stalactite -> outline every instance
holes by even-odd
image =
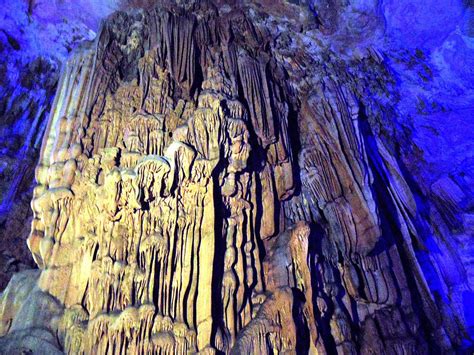
[[[95,43],[76,52],[65,67],[36,172],[37,183],[32,204],[34,216],[28,245],[41,273],[34,287],[54,298],[64,310],[60,318],[44,320],[58,340],[58,348],[70,354],[117,354],[258,353],[367,353],[375,349],[389,353],[412,353],[417,346],[426,349],[421,322],[430,318],[429,330],[440,335],[441,349],[454,340],[453,330],[446,336],[441,315],[429,293],[411,243],[418,238],[415,224],[416,204],[399,165],[380,139],[368,140],[355,82],[344,70],[315,75],[311,86],[293,77],[307,59],[282,57],[261,19],[241,8],[220,17],[218,7],[209,1],[196,1],[192,7],[159,6],[149,11],[117,12],[105,22]],[[4,293],[0,302],[1,335],[12,333],[22,312],[12,300],[26,301],[13,288]],[[410,317],[412,328],[400,323]],[[381,158],[374,163],[373,148]],[[390,319],[399,324],[389,327]]]

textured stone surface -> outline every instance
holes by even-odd
[[[37,163],[42,139],[47,125],[47,121],[56,89],[62,62],[76,45],[86,39],[93,39],[95,34],[86,26],[71,15],[62,19],[57,16],[62,10],[58,4],[36,0],[30,9],[27,1],[4,2],[0,8],[0,195],[0,285],[1,290],[5,288],[13,272],[26,268],[31,268],[34,264],[25,243],[32,217],[30,205],[34,183],[34,168]]]
[[[240,3],[236,6],[199,1],[185,6],[161,5],[149,11],[117,12],[106,21],[95,41],[74,52],[63,70],[36,171],[32,205],[33,219],[28,245],[39,270],[16,274],[2,295],[0,313],[3,350],[30,349],[38,353],[182,353],[186,352],[265,353],[440,353],[469,348],[471,329],[469,255],[456,252],[456,242],[469,243],[469,190],[461,180],[441,176],[428,186],[414,183],[405,166],[415,146],[399,147],[411,137],[399,128],[395,79],[382,52],[368,46],[352,56],[337,55],[323,43],[346,29],[337,22],[349,12],[335,1],[325,13],[315,4],[276,3],[269,8]],[[367,30],[379,26],[376,20],[366,22]],[[350,17],[371,7],[349,11]],[[318,22],[309,10],[318,11]]]

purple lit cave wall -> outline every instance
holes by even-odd
[[[429,318],[428,303],[439,310],[438,318],[428,320],[449,330],[441,333],[450,341],[449,350],[469,353],[474,347],[474,0],[326,0],[214,1],[219,6],[234,7],[251,5],[269,15],[266,19],[274,32],[280,21],[291,21],[289,12],[299,8],[309,24],[298,29],[305,48],[293,48],[289,38],[287,50],[303,53],[324,67],[326,63],[337,63],[358,82],[359,109],[368,124],[359,126],[364,139],[368,162],[379,190],[374,192],[378,206],[388,217],[395,210],[382,191],[386,185],[395,186],[403,197],[408,190],[413,197],[413,213],[410,217],[411,225],[400,225],[398,219],[384,218],[381,222],[382,228],[416,230],[409,242],[416,260],[402,260],[405,272],[415,275],[409,287],[416,288],[422,277],[426,282],[428,293],[418,295],[413,305]],[[14,273],[36,267],[26,242],[31,226],[32,214],[30,205],[35,184],[35,170],[61,72],[71,54],[95,39],[101,28],[101,22],[114,12],[140,6],[140,1],[110,0],[0,0],[0,290],[4,290]],[[386,175],[382,172],[387,164],[387,156],[381,154],[377,142],[378,138],[383,141],[400,170]],[[287,36],[282,25],[278,37],[281,46]],[[378,63],[372,67],[365,58],[377,58]],[[153,1],[146,1],[147,8],[154,6]],[[410,318],[397,321],[409,324]],[[385,181],[385,176],[391,176],[392,181]],[[187,2],[175,0],[180,6]],[[301,133],[295,130],[290,136]]]
[[[0,12],[0,151],[0,237],[2,241],[0,248],[0,287],[4,289],[12,273],[34,265],[25,241],[29,232],[32,214],[30,206],[34,177],[34,169],[37,162],[40,147],[59,78],[60,70],[70,52],[82,42],[94,39],[101,19],[109,14],[116,6],[113,2],[99,1],[48,1],[44,0],[26,1],[6,1],[1,1]]]

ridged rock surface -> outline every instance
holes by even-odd
[[[310,13],[295,5],[285,4],[289,19],[274,21],[282,13],[264,13],[255,6],[229,6],[197,1],[185,6],[158,6],[149,10],[114,13],[103,25],[96,40],[77,50],[64,67],[41,150],[32,202],[33,220],[28,245],[39,270],[25,271],[14,276],[0,299],[0,346],[5,352],[117,354],[233,353],[237,354],[306,353],[449,353],[469,346],[465,297],[472,297],[463,266],[445,233],[448,228],[443,215],[434,222],[420,215],[418,198],[400,160],[398,149],[390,138],[402,134],[396,129],[390,87],[395,80],[386,69],[382,55],[372,48],[354,60],[340,60],[308,40],[304,33],[319,26]],[[432,206],[434,218],[443,213]],[[428,247],[441,253],[426,253]]]
[[[70,1],[19,0],[2,2],[0,9],[0,241],[0,289],[3,290],[14,272],[34,266],[34,262],[26,245],[26,239],[29,233],[32,215],[30,205],[34,183],[34,170],[38,161],[41,142],[46,129],[49,115],[59,79],[62,63],[73,49],[83,40],[95,38],[95,34],[90,28],[96,29],[98,17],[103,16],[104,10],[100,11],[100,7],[83,4],[87,0]]]

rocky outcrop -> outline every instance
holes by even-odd
[[[75,52],[64,67],[41,150],[32,202],[33,220],[27,244],[40,271],[18,274],[2,295],[0,313],[1,347],[7,351],[21,349],[39,352],[92,353],[386,353],[451,352],[470,345],[463,298],[471,292],[467,280],[448,265],[463,267],[440,230],[434,239],[432,226],[421,218],[417,194],[400,162],[396,145],[388,138],[398,133],[393,125],[389,85],[393,81],[380,53],[373,49],[357,60],[342,61],[320,48],[305,48],[308,38],[299,30],[317,28],[310,15],[294,4],[284,4],[299,16],[274,23],[274,17],[251,4],[234,6],[198,1],[185,5],[161,5],[149,10],[114,13],[103,25],[97,39]],[[444,252],[443,259],[425,252],[428,241]]]
[[[22,0],[3,4],[0,8],[0,179],[0,238],[2,242],[0,248],[0,290],[4,289],[13,273],[20,270],[33,267],[34,263],[25,242],[29,232],[32,215],[30,205],[34,183],[34,170],[38,161],[41,142],[46,129],[49,114],[57,87],[62,64],[69,52],[83,40],[94,38],[94,32],[77,18],[84,16],[84,11],[71,10],[71,2],[65,1],[52,3],[48,1],[30,1]],[[98,14],[88,14],[86,23],[96,23]]]

